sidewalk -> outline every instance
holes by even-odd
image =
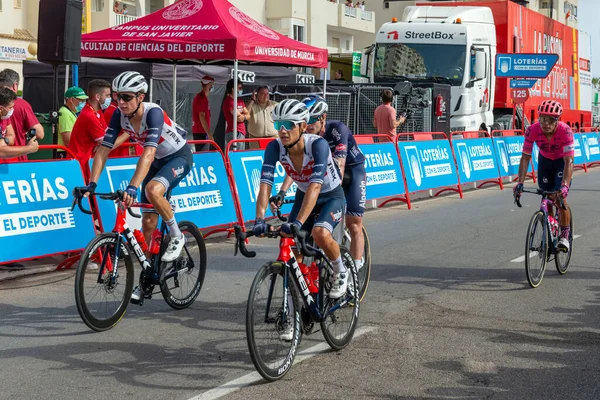
[[[9,267],[0,265],[0,283],[3,281],[20,278],[26,276],[55,271],[60,262],[64,260],[65,256],[58,256],[54,257],[48,257],[35,260],[16,263],[22,267]]]

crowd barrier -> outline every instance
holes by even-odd
[[[367,176],[366,200],[385,199],[380,208],[391,201],[402,201],[411,210],[410,194],[421,191],[435,191],[435,196],[450,189],[462,195],[461,183],[496,184],[502,189],[502,177],[517,175],[524,138],[519,131],[494,131],[491,135],[480,132],[457,132],[448,140],[444,134],[434,132],[409,134],[412,140],[392,140],[386,135],[355,135],[364,157]],[[98,231],[111,229],[116,216],[115,204],[108,201],[91,202],[87,204],[94,212],[94,218],[71,209],[72,200],[71,193],[73,187],[84,185],[84,175],[78,162],[74,160],[37,160],[28,162],[0,164],[0,247],[0,264],[59,254],[79,253]],[[229,231],[234,224],[243,225],[254,220],[264,149],[272,139],[239,139],[229,143],[224,154],[213,141],[190,141],[190,144],[211,144],[214,149],[194,153],[192,170],[172,193],[172,204],[179,220],[191,220],[208,235],[216,232]],[[106,167],[98,182],[98,191],[112,191],[126,188],[137,164],[137,157],[117,157],[107,159]],[[599,132],[583,132],[575,135],[575,164],[586,171],[590,166],[600,165]],[[276,168],[273,194],[280,190],[285,175],[283,167],[279,163]],[[529,175],[534,178],[538,152],[536,148],[532,157],[532,169]],[[296,190],[295,184],[286,192],[286,198],[293,198]],[[139,227],[142,222],[138,219],[129,219],[131,227]],[[258,149],[235,149],[249,143]],[[43,145],[39,147],[46,150],[60,147]],[[292,205],[286,205],[283,211],[288,214]],[[71,265],[77,258],[77,254],[65,265]]]

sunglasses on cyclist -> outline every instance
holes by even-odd
[[[539,120],[540,122],[541,123],[549,125],[554,124],[558,121],[558,118],[551,117],[549,116],[540,116]]]
[[[293,130],[297,123],[293,121],[281,120],[276,120],[278,121],[274,121],[274,126],[277,131],[281,130],[283,128],[287,131]]]
[[[129,102],[135,98],[137,97],[137,95],[133,95],[120,93],[117,95],[118,100],[121,100],[125,102]]]
[[[320,115],[319,117],[311,117],[308,122],[309,125],[311,125],[317,122],[321,119]]]

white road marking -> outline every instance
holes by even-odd
[[[247,386],[264,380],[257,372],[253,372],[239,378],[191,398],[188,400],[214,400]],[[324,342],[307,349],[299,353],[294,360],[294,364],[297,364],[305,360],[330,350],[330,346],[325,342]],[[375,327],[367,327],[369,326],[359,328],[355,331],[354,338],[358,337],[375,330]]]
[[[511,261],[511,262],[516,263],[520,263],[525,261],[525,255],[523,255],[521,256],[516,258],[512,260]],[[533,257],[537,256],[537,252],[533,252],[530,254],[530,258],[535,258]],[[573,241],[574,240],[582,236],[583,235],[574,235],[573,237]]]

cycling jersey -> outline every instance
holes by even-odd
[[[346,158],[345,169],[360,164],[364,165],[365,159],[348,127],[341,122],[332,120],[326,122],[325,133],[323,136],[328,142],[334,158]]]
[[[261,175],[261,182],[273,186],[275,168],[276,162],[279,161],[285,169],[286,173],[297,184],[299,191],[306,192],[310,183],[317,183],[322,184],[321,193],[327,193],[335,189],[341,185],[341,177],[337,165],[333,160],[327,143],[324,139],[317,135],[303,134],[301,140],[305,140],[304,156],[301,171],[295,171],[292,161],[288,151],[283,145],[279,139],[270,142],[265,151],[264,160]]]
[[[140,144],[146,147],[153,147],[157,148],[155,158],[160,159],[175,154],[187,144],[186,139],[187,133],[170,119],[164,111],[157,104],[151,103],[143,103],[144,107],[144,112],[140,126],[140,131],[136,132],[127,116],[121,113],[119,109],[115,110],[104,138],[102,146],[112,149],[117,138],[122,131],[129,134],[132,141]]]
[[[540,150],[540,154],[544,157],[551,160],[555,160],[570,156],[574,156],[574,144],[573,133],[570,127],[566,124],[562,122],[558,122],[557,128],[551,138],[549,139],[544,135],[539,122],[528,127],[525,133],[523,149],[523,154],[531,155],[533,150],[533,143],[535,142]]]

